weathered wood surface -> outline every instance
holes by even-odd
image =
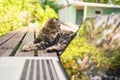
[[[14,30],[16,31],[11,31],[11,32],[1,37],[0,38],[0,46],[10,39],[14,36],[16,35],[18,30]]]
[[[14,52],[15,50],[18,46],[23,37],[26,32],[26,31],[25,27],[24,29],[20,29],[17,31],[18,33],[12,37],[12,38],[7,41],[2,45],[0,47],[0,56],[9,56],[14,55]]]
[[[14,78],[16,78],[11,80],[69,80],[68,77],[67,75],[66,77],[66,71],[65,73],[63,66],[62,68],[61,62],[60,62],[58,57],[57,57],[56,53],[47,53],[47,51],[45,50],[38,50],[34,51],[26,52],[21,51],[22,46],[23,46],[28,43],[34,41],[34,37],[38,34],[38,29],[39,31],[38,27],[36,32],[36,29],[31,27],[29,29],[29,27],[24,29],[20,29],[16,31],[6,35],[3,39],[5,42],[1,45],[0,46],[0,56],[2,56],[0,59],[0,64],[1,64],[5,67],[10,68],[6,70],[4,70],[0,67],[0,74],[3,70],[5,73],[5,74],[11,78],[8,79]],[[8,70],[10,70],[11,65],[16,67],[12,70],[14,76],[9,76],[9,75],[12,73]],[[16,56],[14,57],[3,57],[4,56]],[[3,80],[3,77],[0,76],[0,79]],[[0,40],[2,40],[1,37]],[[15,75],[14,73],[15,71]],[[7,80],[7,78],[5,79]],[[36,57],[37,56],[39,57]],[[18,66],[19,65],[21,66]]]
[[[28,31],[25,36],[25,37],[22,42],[20,46],[15,55],[16,56],[34,56],[34,51],[26,52],[21,51],[21,48],[26,44],[30,42],[34,41],[34,27],[30,27],[28,30]]]
[[[70,80],[66,72],[63,67],[59,58],[60,57],[57,57],[56,53],[49,53],[45,50],[38,50],[27,52],[25,52],[21,51],[21,48],[26,44],[30,42],[33,42],[36,36],[39,32],[39,28],[31,27],[26,27],[28,28],[18,30],[16,33],[12,33],[5,36],[0,39],[2,41],[0,47],[0,56],[3,56],[0,58],[3,62],[2,63],[4,64],[4,60],[6,60],[5,65],[8,64],[9,64],[11,65],[7,65],[8,69],[12,65],[14,66],[15,65],[20,68],[19,70],[14,68],[14,70],[17,74],[18,72],[17,76],[13,74],[14,76],[11,77],[15,77],[18,79],[13,79],[16,80]],[[5,57],[5,58],[6,59],[1,59],[4,58],[3,55],[4,56],[16,56],[14,57]],[[11,74],[9,70],[7,71],[6,69],[6,74],[9,73],[8,75]],[[14,64],[11,64],[10,63],[10,62],[14,62]],[[19,63],[19,60],[23,60],[21,61]],[[1,68],[0,66],[0,70],[3,70]],[[18,65],[22,65],[23,66],[18,66]],[[10,58],[12,59],[7,59]],[[22,59],[17,59],[20,58]],[[1,77],[0,79],[2,80]],[[19,77],[19,79],[17,78]],[[36,57],[37,56],[39,57]],[[55,58],[57,59],[54,59]],[[3,71],[0,71],[1,72]]]
[[[45,50],[38,50],[38,56],[40,56],[44,57],[42,56],[46,57],[50,56],[53,57],[57,57],[56,52],[52,53],[49,53]]]
[[[38,33],[39,35],[39,28],[37,27],[27,27],[29,28],[24,28],[13,31],[9,33],[4,36],[0,37],[0,56],[25,56],[23,57],[32,56],[46,57],[50,56],[51,57],[57,57],[56,53],[47,53],[46,50],[38,50],[27,52],[25,52],[21,51],[22,46],[23,46],[28,43],[34,41],[34,38],[37,37]]]

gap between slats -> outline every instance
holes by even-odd
[[[28,59],[25,61],[25,63],[21,77],[21,80],[59,80],[58,77],[58,76],[54,67],[55,67],[53,64],[52,60],[48,59],[39,59],[35,60],[31,59],[32,60]]]

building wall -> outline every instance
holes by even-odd
[[[101,14],[105,15],[115,13],[120,13],[120,9],[116,8],[97,8],[91,7],[87,7],[86,18],[93,17],[97,15],[96,12],[97,11],[101,11]]]
[[[59,10],[59,19],[64,22],[70,22],[75,24],[76,22],[76,7],[74,6],[70,6],[63,8]]]
[[[100,11],[102,15],[103,13],[103,9],[101,8],[87,7],[87,11],[86,14],[83,15],[86,15],[86,18],[93,17],[97,15],[96,12],[96,11]]]
[[[77,14],[77,11],[76,6],[68,6],[70,7],[66,7],[59,10],[59,19],[63,21],[64,22],[70,22],[75,24],[80,21],[76,21],[76,20],[80,20],[76,18],[80,16],[77,16],[80,14]],[[83,14],[83,20],[87,19],[85,18],[93,17],[97,15],[96,12],[96,11],[100,11],[100,14],[106,14],[104,15],[115,13],[120,13],[120,9],[116,8],[107,8],[93,7],[84,6],[84,10],[82,11],[85,11],[81,14]]]
[[[116,13],[120,13],[120,9],[116,8],[104,8],[103,10],[103,14],[109,14]]]

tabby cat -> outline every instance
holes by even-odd
[[[43,27],[41,28],[38,36],[34,41],[29,43],[22,47],[22,51],[26,51],[39,50],[47,49],[48,52],[53,51],[63,51],[68,44],[75,34],[75,33],[72,28],[71,30],[69,27],[65,27],[68,25],[64,23],[59,20],[55,19],[56,18],[51,18],[51,19],[47,21]]]

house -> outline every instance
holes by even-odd
[[[59,10],[59,19],[63,21],[71,22],[75,24],[79,24],[84,20],[87,18],[96,16],[97,15],[105,15],[109,14],[120,13],[120,6],[119,5],[107,4],[94,3],[84,2],[78,1],[76,1],[70,4],[65,6]]]

